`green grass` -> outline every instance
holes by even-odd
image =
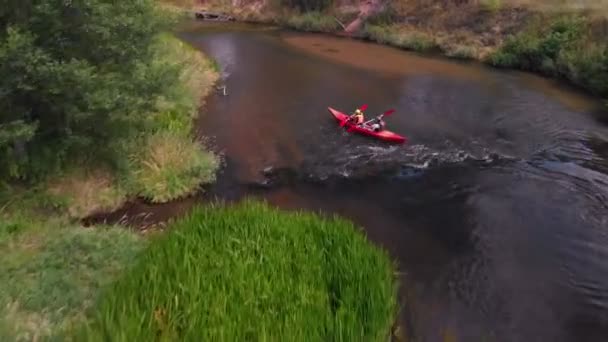
[[[8,217],[3,215],[0,224],[0,257],[2,261],[0,265],[0,340],[33,340],[62,335],[84,320],[88,311],[95,302],[100,289],[110,283],[126,268],[133,263],[144,245],[143,240],[136,235],[122,228],[106,227],[98,227],[90,229],[70,225],[62,219],[52,218],[42,222],[23,215]]]
[[[290,16],[285,23],[286,26],[297,30],[312,32],[333,32],[341,28],[336,20],[331,16],[318,12],[308,12],[304,14]]]
[[[246,201],[234,207],[199,207],[175,224],[165,238],[156,242],[143,254],[139,264],[107,291],[96,308],[96,315],[77,340],[147,341],[158,340],[187,341],[251,341],[255,340],[326,341],[387,341],[396,313],[396,280],[392,263],[384,251],[371,245],[349,222],[339,219],[322,219],[313,214],[280,212],[258,202]]]
[[[372,25],[366,25],[364,35],[371,40],[382,44],[386,44],[405,49],[421,52],[433,50],[438,48],[437,42],[435,40],[431,35],[420,32],[400,32],[392,26]]]
[[[219,166],[219,160],[217,156],[203,149],[200,143],[187,138],[166,133],[158,134],[148,138],[146,143],[136,156],[134,155],[132,175],[136,193],[155,203],[165,202],[188,195],[196,191],[202,183],[207,184],[214,182],[216,171]]]
[[[480,0],[479,5],[480,5],[482,9],[492,12],[496,12],[500,11],[503,6],[502,1],[503,0]]]
[[[204,58],[202,54],[185,43],[170,35],[164,35],[158,42],[156,63],[161,66],[173,67],[180,66],[182,70],[179,84],[163,97],[158,99],[158,111],[152,115],[151,127],[144,138],[132,144],[130,161],[126,176],[128,188],[132,194],[136,194],[156,203],[165,202],[186,196],[198,190],[200,185],[215,181],[215,173],[220,165],[218,157],[209,151],[193,137],[193,121],[198,114],[205,96],[210,93],[218,77],[218,64],[212,60]]]

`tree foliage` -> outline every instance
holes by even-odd
[[[9,4],[0,10],[0,166],[0,177],[6,178],[35,179],[54,169],[60,169],[69,159],[96,156],[112,161],[121,141],[139,133],[146,125],[148,113],[156,106],[157,98],[175,81],[179,74],[175,68],[160,67],[154,64],[154,43],[159,33],[166,29],[170,21],[156,12],[153,0],[113,1],[109,0],[44,0],[32,1],[8,0]]]

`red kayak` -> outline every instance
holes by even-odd
[[[391,132],[387,130],[382,130],[378,132],[375,131],[368,126],[359,126],[349,122],[344,121],[348,120],[349,116],[335,109],[328,107],[328,109],[330,112],[336,119],[340,123],[346,122],[343,125],[351,131],[361,134],[377,138],[384,141],[398,143],[404,143],[406,140],[406,138],[395,133]]]

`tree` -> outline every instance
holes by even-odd
[[[25,179],[36,178],[52,169],[60,169],[68,159],[91,155],[91,151],[99,151],[93,156],[112,156],[111,151],[124,140],[140,132],[146,124],[147,115],[154,108],[158,96],[179,76],[176,69],[154,65],[154,43],[159,33],[165,30],[169,22],[156,11],[153,0],[114,1],[110,0],[47,0],[33,1],[7,0],[13,3],[0,10],[0,141],[0,166],[0,176]]]

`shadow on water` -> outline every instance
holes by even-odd
[[[227,168],[205,195],[155,207],[138,201],[113,214],[96,218],[114,220],[148,214],[149,223],[181,215],[193,204],[212,197],[232,201],[248,195],[259,196],[286,210],[305,209],[346,216],[362,226],[371,240],[387,249],[400,265],[404,310],[399,321],[417,341],[606,341],[608,329],[608,129],[597,120],[606,114],[597,102],[538,77],[512,72],[497,72],[481,66],[425,58],[386,47],[342,39],[249,28],[228,29],[224,26],[194,26],[180,34],[183,39],[217,59],[229,96],[211,96],[198,125],[200,134],[211,136],[227,158]],[[369,116],[392,107],[398,110],[387,120],[390,130],[407,135],[412,144],[393,147],[341,131],[327,113],[327,105],[348,111],[364,103],[370,106]]]

